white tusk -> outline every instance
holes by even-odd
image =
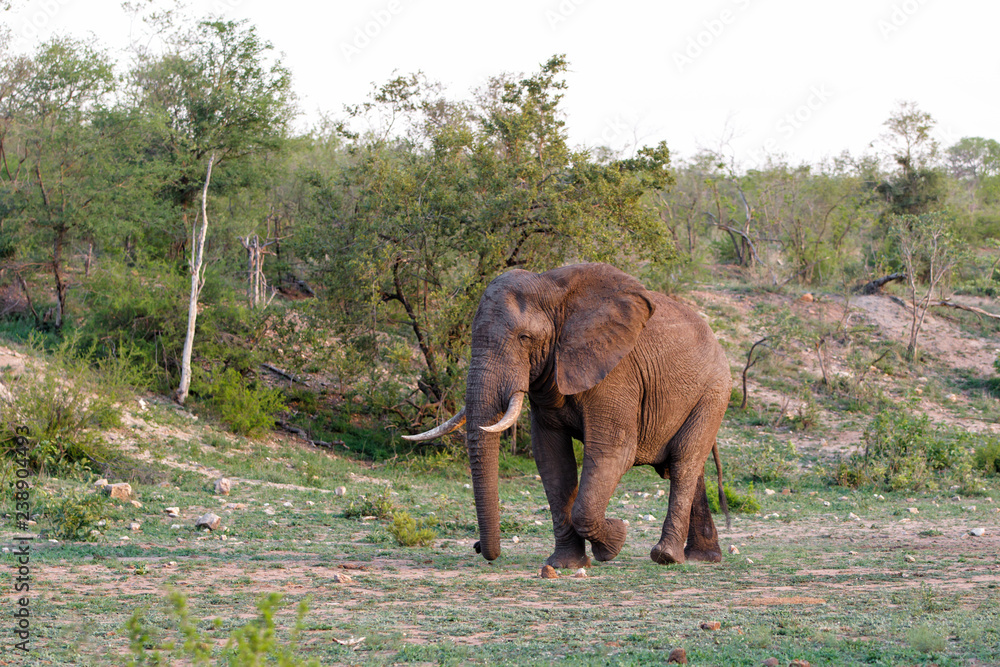
[[[459,412],[446,422],[432,429],[422,433],[414,435],[405,435],[401,436],[404,440],[416,442],[431,440],[452,432],[456,430],[464,424],[466,420],[466,410],[464,406]]]
[[[508,409],[502,418],[495,424],[491,426],[480,426],[481,430],[492,433],[501,432],[509,428],[516,423],[523,404],[524,392],[518,392],[514,393],[510,400]]]

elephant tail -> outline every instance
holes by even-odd
[[[718,487],[720,506],[724,511],[726,518],[726,526],[727,530],[731,529],[731,519],[726,496],[723,487],[722,470],[717,440],[713,445],[712,451],[718,475]]]

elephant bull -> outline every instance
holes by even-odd
[[[436,438],[468,422],[466,435],[480,534],[477,550],[489,561],[500,556],[498,465],[500,433],[516,422],[526,393],[530,400],[532,452],[550,505],[556,546],[546,563],[559,568],[589,566],[585,540],[599,562],[615,558],[626,540],[625,523],[605,516],[607,505],[625,471],[635,465],[649,465],[670,482],[669,506],[659,541],[650,552],[656,563],[682,563],[687,559],[718,562],[722,556],[706,493],[703,470],[709,453],[714,453],[719,476],[719,498],[727,512],[715,439],[730,398],[731,379],[728,361],[710,328],[692,309],[662,294],[650,291],[630,276],[606,264],[578,264],[537,274],[521,270],[508,271],[491,282],[483,295],[473,321],[465,407],[449,421],[425,433],[404,437],[412,441]],[[571,438],[583,441],[583,459],[580,477]]]

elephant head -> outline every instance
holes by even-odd
[[[403,437],[414,441],[436,438],[468,421],[466,440],[472,475],[480,535],[477,548],[488,561],[500,555],[498,467],[500,433],[516,423],[526,392],[537,409],[558,408],[570,396],[584,392],[599,384],[632,349],[654,309],[650,293],[636,280],[611,266],[602,264],[579,264],[536,274],[521,270],[512,270],[493,280],[485,290],[472,323],[471,356],[468,371],[465,408],[445,424],[423,434]]]

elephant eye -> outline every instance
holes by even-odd
[[[531,335],[527,333],[521,333],[519,336],[519,340],[523,343],[529,343],[532,339]]]

